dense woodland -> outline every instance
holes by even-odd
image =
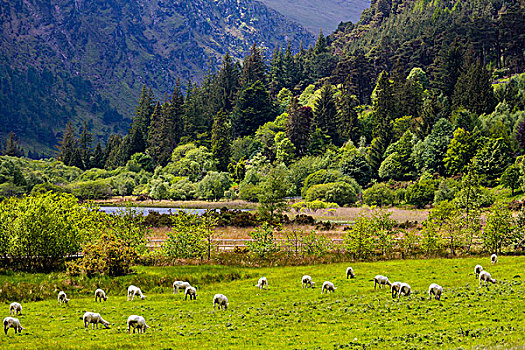
[[[54,160],[32,161],[8,157],[1,158],[2,196],[15,195],[42,188],[60,188],[84,199],[107,197],[113,195],[146,195],[155,199],[243,199],[267,204],[271,213],[280,209],[284,197],[301,196],[306,206],[315,201],[331,206],[351,205],[360,200],[371,205],[408,203],[419,207],[455,198],[466,188],[475,188],[480,205],[491,205],[494,196],[486,189],[501,185],[521,191],[524,173],[521,156],[525,148],[525,86],[524,37],[525,12],[523,3],[516,1],[372,1],[357,24],[342,23],[336,32],[326,38],[321,32],[314,47],[295,52],[285,43],[268,58],[256,44],[241,63],[226,55],[219,69],[208,74],[202,83],[177,82],[171,95],[158,99],[146,85],[142,89],[131,127],[126,135],[112,134],[105,145],[95,144],[86,122],[80,131],[67,124],[56,157],[65,165],[61,174],[48,172]],[[5,154],[9,156],[21,155],[14,134],[7,139]]]

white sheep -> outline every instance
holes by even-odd
[[[92,323],[92,329],[95,329],[95,325],[98,330],[98,324],[102,324],[106,329],[109,329],[109,322],[105,321],[101,316],[99,313],[87,312],[83,315],[83,321],[86,329],[88,328],[88,324]]]
[[[10,317],[6,317],[3,321],[4,327],[4,331],[6,335],[9,328],[13,328],[15,330],[15,334],[19,332],[24,329],[17,318]]]
[[[409,284],[405,283],[401,283],[399,290],[398,297],[398,299],[401,295],[402,294],[406,296],[409,296],[411,293],[411,288]]]
[[[61,305],[63,303],[67,303],[71,300],[69,298],[68,300],[66,293],[64,291],[60,291],[58,294],[58,301]]]
[[[479,273],[480,275],[481,271],[483,271],[483,267],[480,265],[476,265],[474,270],[475,270],[476,279],[477,278],[479,278]]]
[[[191,286],[189,282],[181,281],[175,281],[173,284],[173,294],[177,293],[178,294],[179,292],[179,288],[185,290],[186,288]]]
[[[258,282],[255,286],[259,288],[260,289],[264,289],[265,286],[267,290],[268,288],[268,282],[266,277],[261,277],[258,281]]]
[[[493,264],[497,263],[498,258],[496,254],[492,254],[491,257],[491,263]]]
[[[133,301],[135,295],[139,294],[141,298],[143,301],[146,297],[146,296],[142,294],[141,289],[133,285],[131,285],[128,287],[127,296],[127,300],[129,301],[131,297],[131,301]]]
[[[228,302],[228,300],[226,296],[222,294],[215,294],[213,300],[213,304],[214,312],[217,304],[219,311],[222,307],[222,309],[227,310]]]
[[[376,289],[376,285],[379,285],[381,289],[383,286],[387,285],[391,287],[392,285],[388,278],[385,276],[380,275],[376,275],[374,278],[374,289]]]
[[[484,271],[481,272],[479,276],[479,286],[481,289],[481,283],[484,282],[484,284],[488,286],[488,283],[486,282],[490,282],[494,284],[496,283],[496,279],[491,278],[491,277],[490,273],[484,270]]]
[[[143,333],[145,332],[147,328],[151,328],[145,323],[145,319],[142,316],[132,315],[128,317],[127,321],[128,329],[128,333],[130,333],[130,328],[133,327],[133,333],[135,333],[135,329],[137,329],[137,333]]]
[[[190,296],[190,300],[196,300],[197,294],[196,288],[190,286],[185,289],[185,300],[187,300],[188,295]]]
[[[315,282],[313,282],[311,277],[308,275],[304,275],[302,278],[302,288],[308,288],[308,285],[311,289],[314,286]]]
[[[22,305],[16,302],[14,302],[10,304],[9,313],[11,317],[11,315],[15,316],[19,314],[21,314],[22,310]]]
[[[393,282],[395,283],[391,283],[390,287],[391,287],[392,298],[395,298],[396,295],[398,295],[401,287],[402,282]]]
[[[437,284],[434,283],[429,286],[429,290],[428,292],[430,301],[432,299],[432,295],[434,295],[436,300],[440,300],[441,296],[443,292],[443,288]]]
[[[335,289],[337,289],[332,282],[328,281],[326,281],[323,283],[322,290],[322,295],[326,289],[327,293],[335,292]]]
[[[107,301],[107,297],[105,293],[102,289],[101,290],[100,288],[95,291],[95,301],[102,301],[102,298],[105,301]]]
[[[352,267],[348,267],[346,271],[347,280],[350,276],[350,278],[354,278],[355,276],[354,272],[353,271]]]

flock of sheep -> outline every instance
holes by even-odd
[[[380,289],[387,285],[390,287],[393,299],[397,296],[398,300],[401,295],[409,296],[411,292],[411,288],[409,284],[400,282],[391,283],[387,276],[377,275],[373,278],[375,290],[378,284]],[[16,334],[24,329],[17,318],[12,317],[22,313],[22,305],[16,302],[12,302],[9,308],[9,317],[4,318],[3,322],[5,335],[9,328],[13,328]],[[143,316],[132,315],[127,318],[128,334],[133,327],[133,333],[144,333],[148,327]],[[105,328],[109,328],[109,322],[105,321],[99,313],[87,312],[83,316],[83,322],[86,330],[91,323],[93,328],[98,328],[98,324],[102,324]],[[181,281],[175,281],[173,284],[173,294],[179,293],[179,289],[184,289],[185,301],[189,295],[190,300],[196,300],[197,295],[197,291],[195,287],[191,286],[189,282]],[[482,281],[486,286],[488,282],[495,284],[496,280],[480,265],[476,265],[474,269],[475,274],[479,281],[479,286],[481,289]],[[213,309],[227,310],[228,304],[228,300],[226,296],[222,294],[215,294],[213,298]],[[444,290],[440,285],[433,283],[429,286],[428,292],[430,301],[433,297],[439,301]],[[142,300],[146,299],[140,288],[130,284],[127,291],[127,301],[132,301],[137,294]],[[325,281],[322,286],[321,294],[334,292],[337,289],[331,281]],[[302,288],[313,288],[315,283],[309,275],[304,275],[301,280],[302,284]],[[95,291],[95,301],[107,301],[107,297],[104,291],[100,288]],[[261,289],[268,288],[268,282],[266,277],[261,277],[255,286]],[[58,302],[67,304],[70,300],[64,291],[58,292]],[[352,267],[348,267],[346,273],[347,279],[356,277]],[[491,254],[491,260],[492,264],[498,263],[496,254]]]

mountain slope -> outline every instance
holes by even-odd
[[[313,42],[313,36],[303,28],[255,0],[194,0],[190,1],[134,0],[13,0],[0,0],[0,79],[2,86],[0,93],[0,134],[4,137],[9,131],[17,131],[23,145],[34,144],[45,147],[47,155],[60,136],[67,119],[72,119],[78,127],[82,118],[90,120],[89,125],[98,138],[105,138],[111,132],[124,130],[128,124],[142,84],[149,86],[159,95],[170,92],[177,79],[200,79],[209,68],[216,65],[228,50],[235,58],[241,58],[252,43],[264,44],[269,50],[290,40],[296,49],[302,40],[305,46]],[[43,139],[36,134],[43,129],[48,135]],[[51,119],[48,115],[50,110],[56,110]],[[14,80],[24,83],[15,87]]]
[[[355,23],[359,20],[362,11],[370,5],[370,0],[304,0],[300,1],[288,0],[261,0],[263,3],[304,26],[314,34],[318,34],[321,28],[326,35],[335,30],[340,22],[351,21]]]

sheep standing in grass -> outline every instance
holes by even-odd
[[[409,296],[411,293],[411,288],[409,284],[405,283],[401,283],[399,290],[398,297],[398,299],[401,295],[402,294],[406,296]]]
[[[268,282],[266,277],[261,277],[258,281],[258,282],[255,286],[259,288],[260,289],[264,289],[265,286],[267,290],[268,288]]]
[[[145,320],[142,316],[132,315],[127,318],[128,333],[130,333],[130,329],[133,328],[133,333],[135,333],[135,329],[137,329],[137,333],[144,333],[149,326],[146,325]]]
[[[22,305],[16,302],[14,302],[10,304],[9,313],[11,317],[11,315],[15,316],[19,314],[21,314],[22,310]]]
[[[400,282],[395,282],[390,285],[391,289],[392,297],[393,298],[399,294],[400,288],[402,283]]]
[[[493,264],[497,263],[497,261],[498,259],[496,254],[492,254],[491,257],[491,263]]]
[[[322,295],[326,289],[327,293],[335,292],[335,289],[337,289],[332,282],[328,281],[326,281],[323,283],[322,290]]]
[[[376,275],[374,278],[374,289],[376,289],[376,285],[379,285],[380,288],[382,288],[387,285],[391,287],[392,285],[388,278],[385,276],[380,275]]]
[[[354,272],[353,271],[352,267],[348,267],[346,271],[347,280],[350,276],[350,278],[354,278],[355,276]]]
[[[105,293],[102,289],[101,290],[100,288],[95,291],[95,300],[96,302],[99,301],[101,302],[102,300],[107,301],[107,297]]]
[[[106,329],[109,329],[109,322],[105,321],[101,316],[99,313],[87,312],[83,315],[83,321],[86,329],[88,328],[88,324],[92,323],[92,329],[95,329],[95,325],[98,330],[98,324],[102,324]]]
[[[496,279],[491,278],[491,274],[486,271],[482,271],[479,276],[479,287],[481,288],[482,281],[484,284],[488,286],[488,282],[490,282],[493,284],[497,283],[496,282]]]
[[[17,318],[10,317],[6,317],[3,321],[4,329],[6,335],[9,328],[13,328],[15,330],[15,334],[19,332],[24,329]]]
[[[313,282],[311,277],[308,275],[304,275],[302,278],[302,288],[309,288],[307,287],[313,288],[315,282]]]
[[[429,296],[429,300],[433,299],[432,298],[432,295],[434,295],[436,300],[440,300],[443,290],[443,288],[437,284],[434,283],[429,286],[429,292],[428,290]]]
[[[185,290],[186,288],[191,286],[189,282],[181,281],[175,281],[173,284],[173,294],[177,293],[178,294],[179,292],[179,288]]]
[[[146,296],[142,294],[141,289],[133,285],[131,285],[128,287],[127,298],[128,302],[130,299],[130,297],[132,302],[134,298],[134,296],[138,294],[141,298],[143,301],[146,297]]]
[[[476,278],[479,278],[479,274],[483,271],[483,267],[480,265],[476,265],[475,268],[475,272]]]
[[[219,311],[222,307],[222,309],[227,310],[228,304],[228,300],[226,296],[222,294],[215,294],[213,300],[213,304],[214,312],[217,304]]]
[[[58,301],[61,305],[63,303],[67,303],[71,300],[69,298],[68,300],[66,293],[64,291],[60,291],[58,294]]]
[[[190,296],[190,300],[196,300],[197,295],[196,288],[190,286],[185,289],[185,300],[187,300],[188,295]]]

